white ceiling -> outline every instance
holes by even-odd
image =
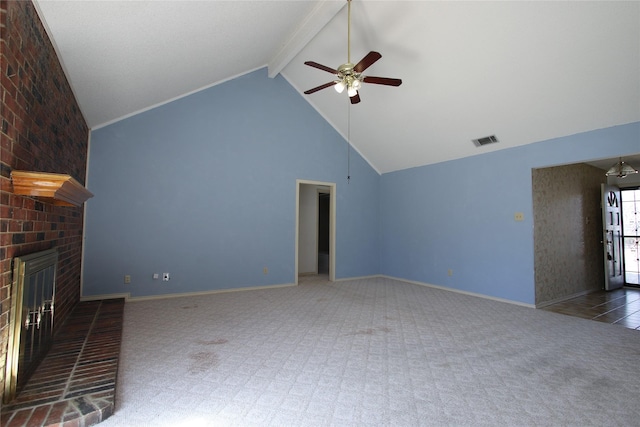
[[[36,7],[50,34],[89,126],[93,129],[267,65],[271,77],[280,72],[323,117],[353,144],[378,172],[386,172],[453,159],[640,120],[640,2],[636,1],[468,1],[352,1],[351,62],[356,63],[372,49],[383,55],[365,74],[403,79],[402,87],[393,87],[365,84],[360,92],[362,103],[350,107],[346,93],[338,94],[330,88],[306,96],[301,92],[332,80],[332,74],[303,65],[309,59],[334,68],[347,61],[347,10],[345,0],[307,1],[64,1],[36,0]],[[501,142],[477,149],[470,140],[495,134]],[[350,133],[347,126],[348,108],[351,116]]]

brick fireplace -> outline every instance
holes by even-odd
[[[77,304],[65,323],[58,326],[53,345],[29,380],[21,389],[17,397],[3,407],[0,416],[0,424],[4,427],[30,427],[45,426],[66,427],[91,426],[104,420],[114,412],[115,404],[116,381],[119,359],[124,307],[124,298],[110,300],[81,302]]]
[[[4,390],[11,307],[12,260],[16,257],[55,248],[58,254],[58,266],[56,282],[56,323],[64,323],[79,300],[82,254],[83,208],[59,206],[38,199],[13,194],[10,175],[13,170],[25,170],[68,174],[84,185],[89,131],[54,49],[31,1],[14,1],[0,0],[0,189],[0,343],[0,394]]]

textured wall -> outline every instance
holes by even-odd
[[[535,271],[536,304],[542,304],[586,291],[601,289],[604,283],[602,237],[602,224],[600,202],[601,184],[606,182],[606,178],[602,170],[586,164],[571,165],[532,170],[534,223]]]
[[[12,261],[14,257],[55,247],[59,250],[56,302],[56,315],[58,320],[64,319],[79,299],[82,245],[83,208],[57,207],[32,198],[13,195],[10,174],[13,169],[71,174],[78,182],[84,182],[86,164],[88,129],[51,44],[31,2],[23,1],[0,1],[1,32],[0,51],[1,116],[0,205],[0,263],[2,267],[0,281],[0,392],[4,390],[4,377],[9,326],[10,292]]]

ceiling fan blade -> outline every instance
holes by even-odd
[[[360,97],[358,93],[352,97],[350,97],[350,100],[351,104],[356,104],[360,102],[361,101]]]
[[[307,61],[303,64],[325,71],[326,71],[333,74],[338,74],[337,70],[334,69],[323,65],[313,61]]]
[[[328,87],[334,86],[336,83],[332,81],[332,82],[327,83],[314,88],[308,90],[303,93],[307,94],[311,94],[320,90],[324,89]]]
[[[384,85],[395,86],[399,86],[402,84],[402,80],[400,79],[380,77],[366,76],[363,78],[363,82],[368,83]]]
[[[381,54],[374,51],[370,51],[354,68],[354,72],[361,73],[369,67],[374,63],[381,58]]]

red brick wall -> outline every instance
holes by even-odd
[[[12,261],[13,257],[56,247],[59,253],[56,299],[56,323],[64,320],[79,299],[82,248],[83,208],[60,207],[32,198],[13,195],[10,174],[13,169],[69,174],[84,184],[87,156],[89,131],[50,41],[31,1],[14,1],[0,0],[0,136],[1,140],[0,173],[0,266],[0,395],[3,390],[9,325],[10,293]]]

